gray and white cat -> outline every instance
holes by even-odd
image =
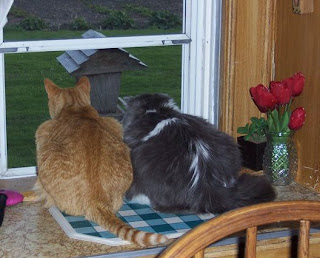
[[[232,137],[214,128],[214,126],[203,119],[195,116],[181,113],[173,100],[169,96],[162,94],[145,94],[128,99],[127,110],[122,121],[124,129],[124,140],[131,149],[131,156],[134,173],[134,180],[125,197],[134,202],[149,204],[156,210],[161,212],[178,213],[186,212],[191,213],[220,213],[243,206],[270,201],[275,198],[275,193],[269,181],[264,176],[254,176],[246,174],[239,175],[241,164],[239,148]]]

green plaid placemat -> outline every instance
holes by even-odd
[[[164,234],[169,238],[176,238],[205,221],[214,217],[214,214],[196,215],[187,215],[167,214],[155,212],[150,206],[135,204],[125,202],[121,208],[117,213],[117,216],[122,220],[133,227],[147,232]],[[129,244],[129,242],[122,240],[95,223],[87,220],[82,216],[71,216],[59,211],[56,207],[52,207],[49,211],[69,237],[77,239],[106,244],[115,246]]]

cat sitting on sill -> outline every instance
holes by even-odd
[[[45,79],[45,86],[49,100],[49,111],[51,119],[40,125],[36,132],[38,176],[35,188],[42,199],[46,201],[47,208],[54,205],[64,212],[74,216],[85,216],[86,219],[94,221],[98,224],[119,237],[141,246],[155,245],[167,242],[167,238],[162,235],[143,232],[135,229],[118,218],[115,214],[123,204],[123,195],[132,183],[132,168],[129,149],[123,142],[122,128],[119,122],[113,118],[99,117],[98,113],[90,104],[90,85],[87,77],[82,77],[74,88],[61,89],[49,79]]]
[[[126,194],[126,199],[143,204],[150,204],[156,211],[171,213],[220,213],[240,207],[258,203],[272,201],[275,197],[275,193],[269,181],[263,176],[255,176],[247,174],[239,174],[241,167],[241,159],[239,149],[232,137],[214,128],[214,126],[203,119],[195,116],[181,113],[173,100],[169,96],[162,94],[144,94],[139,96],[128,98],[127,110],[122,121],[124,129],[124,140],[131,149],[131,156],[133,168],[133,182]]]

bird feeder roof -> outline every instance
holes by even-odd
[[[142,69],[148,66],[142,62],[137,58],[125,50],[121,48],[113,48],[111,49],[105,49],[73,50],[67,51],[61,55],[56,58],[59,62],[71,75],[76,76],[110,73],[121,72],[127,70],[133,70]],[[89,30],[82,35],[83,38],[101,38],[106,36],[96,31],[92,30]]]

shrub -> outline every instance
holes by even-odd
[[[180,17],[168,11],[160,10],[162,11],[157,11],[153,12],[150,18],[150,25],[155,26],[160,29],[167,29],[174,28],[181,25],[181,22]]]
[[[108,8],[98,5],[91,5],[90,8],[95,11],[101,14],[110,14],[108,13],[112,12],[112,10]]]
[[[83,3],[89,8],[98,13],[103,14],[109,14],[112,10],[108,8],[101,5],[95,4],[93,4],[91,0],[82,0]]]
[[[29,15],[29,13],[24,10],[20,8],[14,7],[13,6],[10,10],[9,14],[10,14],[16,17],[23,18],[28,17]]]
[[[71,29],[74,30],[85,30],[89,29],[90,25],[89,24],[84,18],[80,17],[76,18],[75,18],[71,24]]]
[[[20,25],[21,27],[26,30],[31,31],[38,30],[42,30],[48,28],[48,26],[42,19],[35,16],[30,16],[26,18],[20,23]]]
[[[140,16],[150,18],[152,14],[152,10],[148,8],[139,6],[134,4],[126,4],[124,7],[127,12],[131,14],[140,15]]]
[[[127,12],[119,11],[113,11],[111,12],[110,12],[106,19],[103,21],[101,25],[103,29],[129,29],[133,27],[134,26],[134,22],[132,18],[129,17],[126,13]]]

